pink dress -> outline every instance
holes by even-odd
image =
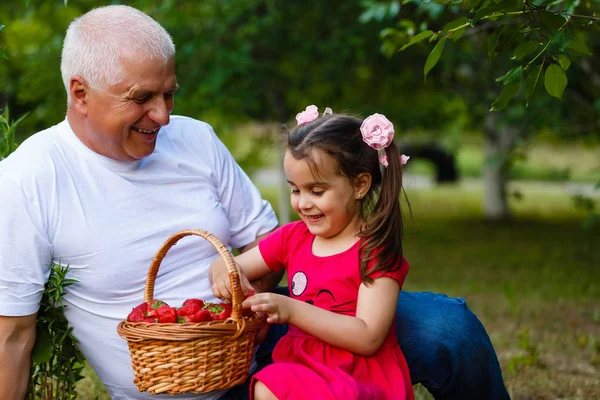
[[[398,344],[394,324],[391,328],[381,348],[373,355],[368,357],[357,355],[348,351],[328,344],[293,326],[289,326],[289,331],[278,343],[273,353],[273,363],[256,374],[253,379],[261,381],[280,399],[310,399],[329,400],[414,399],[408,367]],[[259,243],[261,253],[268,266],[276,271],[287,267],[288,281],[291,297],[339,314],[355,316],[359,287],[361,283],[358,261],[359,243],[342,253],[324,257],[318,257],[312,254],[312,245],[314,238],[303,221],[298,221],[281,227]],[[409,266],[403,259],[400,268],[393,272],[377,274],[372,277],[386,276],[394,278],[402,288]]]

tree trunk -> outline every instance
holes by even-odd
[[[483,210],[485,218],[491,220],[505,220],[510,218],[511,214],[508,202],[508,194],[507,187],[509,179],[510,162],[509,161],[510,154],[518,137],[520,132],[517,128],[504,126],[499,125],[499,114],[496,112],[490,112],[486,115],[483,149],[485,159],[482,169],[482,175],[484,191],[483,198]]]

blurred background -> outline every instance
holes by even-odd
[[[374,112],[385,114],[396,126],[396,145],[411,158],[404,171],[405,255],[412,267],[404,289],[439,292],[465,299],[487,328],[502,364],[505,382],[513,399],[600,399],[600,193],[600,37],[595,26],[597,1],[558,1],[564,19],[535,7],[548,2],[474,1],[264,0],[174,1],[14,0],[0,2],[0,109],[10,110],[10,120],[25,116],[15,131],[17,142],[64,119],[66,97],[60,74],[60,52],[65,30],[72,19],[99,5],[128,4],[148,13],[170,31],[177,48],[176,60],[179,89],[173,113],[187,115],[210,123],[285,222],[294,218],[281,171],[280,134],[309,103],[365,117]],[[78,383],[80,398],[108,398],[91,369],[84,368],[85,379]],[[530,7],[527,20],[495,18],[500,7],[519,12],[526,2]],[[565,15],[583,14],[584,23],[565,28]],[[523,76],[523,86],[513,91],[515,71]],[[420,31],[435,33],[418,42]],[[421,387],[417,398],[432,398]],[[549,73],[556,64],[561,68],[557,76]]]

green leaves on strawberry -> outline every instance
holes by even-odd
[[[209,306],[205,305],[209,312],[212,320],[225,320],[231,316],[232,308],[231,304],[223,303],[215,304],[209,303]]]
[[[178,316],[177,321],[177,323],[188,323],[195,322],[192,316]]]
[[[146,314],[147,317],[155,318],[157,323],[177,323],[177,314],[174,308],[170,307],[167,303],[159,300],[152,300],[149,305]]]

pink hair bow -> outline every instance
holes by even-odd
[[[360,129],[363,139],[369,146],[378,151],[379,161],[381,165],[387,168],[389,164],[385,150],[389,145],[393,143],[394,132],[394,126],[384,115],[376,113],[366,118],[361,125]],[[401,157],[401,164],[405,165],[410,157],[403,154]]]
[[[314,105],[308,105],[305,110],[301,112],[296,115],[296,120],[299,125],[310,122],[314,120],[319,116],[318,112],[318,108]],[[323,113],[323,115],[332,114],[331,108],[327,107]]]

